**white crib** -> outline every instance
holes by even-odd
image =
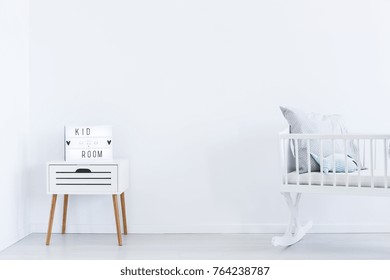
[[[302,193],[318,193],[341,194],[382,196],[390,196],[390,179],[388,175],[389,135],[340,134],[290,134],[287,132],[281,132],[280,138],[282,182],[280,191],[285,198],[290,212],[290,220],[284,235],[273,237],[272,242],[274,246],[290,246],[302,239],[312,226],[311,221],[303,225],[299,221],[299,206]],[[359,160],[365,168],[360,168],[355,172],[350,173],[346,172],[340,173],[332,172],[325,174],[320,163],[320,172],[311,172],[309,163],[307,173],[299,173],[299,159],[298,141],[305,141],[307,148],[307,159],[310,163],[310,154],[313,141],[320,145],[320,162],[323,162],[323,145],[327,140],[327,145],[331,145],[333,155],[335,154],[335,142],[344,143],[344,151],[348,151],[346,146],[352,142],[357,149],[356,154]],[[345,152],[345,165],[348,166],[347,156],[347,152]],[[335,161],[333,156],[333,170],[335,170]]]

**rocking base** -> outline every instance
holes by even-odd
[[[281,193],[285,198],[290,214],[290,221],[286,231],[284,235],[280,237],[276,237],[272,238],[272,244],[275,246],[289,246],[294,244],[301,240],[310,229],[313,226],[311,221],[306,224],[302,226],[299,220],[299,207],[300,203],[301,193],[294,194],[286,192]]]
[[[272,238],[272,244],[275,246],[290,246],[300,241],[312,227],[312,221],[307,222],[304,226],[297,227],[296,231],[294,234],[290,233],[287,233],[282,236],[276,236]]]

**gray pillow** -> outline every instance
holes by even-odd
[[[290,133],[321,134],[346,134],[347,130],[343,121],[340,115],[325,115],[314,113],[306,113],[298,109],[289,107],[280,107],[280,108],[290,127]],[[309,163],[313,172],[320,171],[320,165],[310,156],[309,158],[310,162],[308,162],[307,151],[307,140],[298,140],[298,153],[299,173],[304,173],[308,172]],[[323,157],[326,157],[332,154],[333,150],[332,145],[332,140],[323,140]],[[310,140],[310,153],[320,155],[320,140]],[[347,141],[347,155],[356,160],[356,148],[353,141]],[[335,140],[335,153],[344,153],[345,151],[343,140]],[[291,141],[290,146],[293,154],[295,157],[295,150],[294,141]]]

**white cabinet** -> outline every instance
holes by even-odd
[[[50,245],[52,229],[57,198],[58,194],[64,194],[62,225],[62,234],[66,232],[67,211],[68,205],[69,195],[94,195],[98,194],[105,195],[112,195],[118,242],[118,245],[122,246],[122,239],[119,210],[118,194],[120,198],[124,234],[127,234],[127,224],[126,217],[125,196],[124,191],[128,188],[129,182],[129,169],[127,159],[107,162],[81,163],[60,161],[56,162],[49,162],[47,165],[47,193],[52,195],[52,200],[50,212],[49,222],[46,240],[46,245]]]

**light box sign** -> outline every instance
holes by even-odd
[[[85,162],[96,161],[108,161],[113,159],[112,146],[112,126],[65,126],[65,161],[81,161]]]

